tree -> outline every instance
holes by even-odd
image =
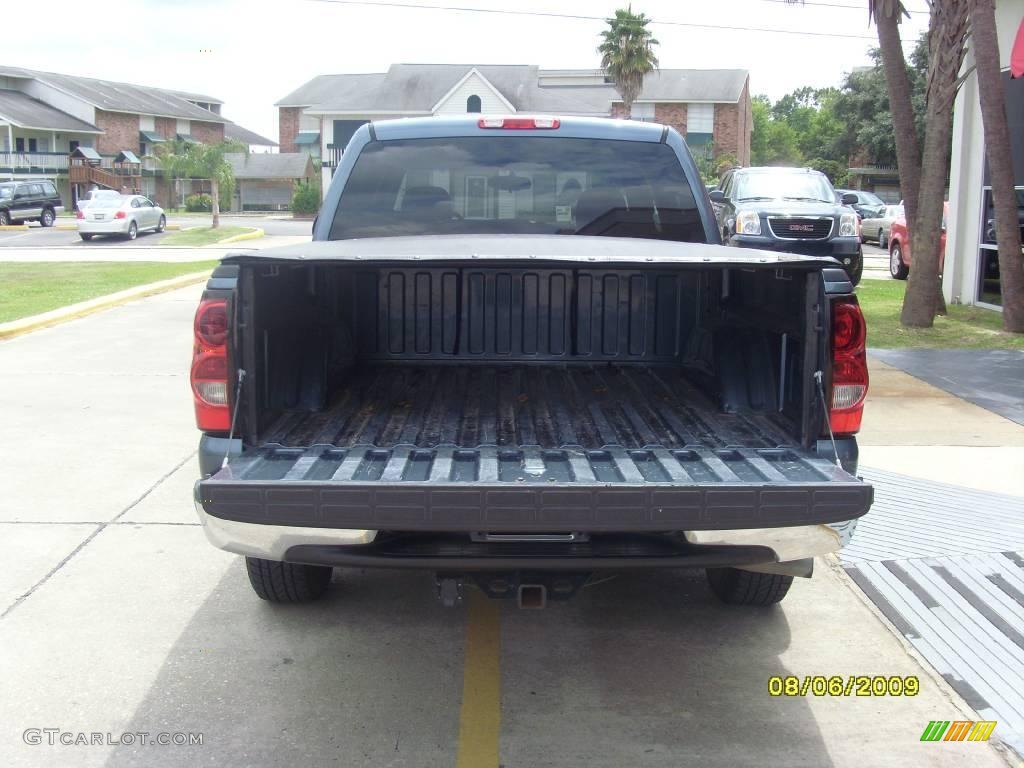
[[[1009,332],[1024,333],[1024,262],[1021,257],[1021,245],[1013,165],[1007,161],[1011,156],[1011,146],[1005,106],[1005,96],[1002,78],[993,0],[971,0],[970,19],[979,95],[994,207],[1002,299],[1004,328]]]
[[[176,183],[178,179],[188,176],[186,149],[186,144],[179,140],[160,143],[155,145],[155,153],[164,171],[167,184],[167,198],[169,204],[174,204],[176,196]]]
[[[751,161],[752,165],[799,165],[804,161],[798,145],[798,137],[796,132],[784,119],[775,119],[772,105],[766,96],[758,95],[752,101]]]
[[[212,212],[211,228],[219,228],[220,206],[220,196],[222,189],[229,198],[233,191],[235,182],[232,168],[223,155],[229,153],[246,152],[246,147],[238,142],[226,141],[216,144],[190,144],[186,149],[187,165],[191,176],[209,179],[211,184]]]
[[[602,41],[597,50],[601,55],[601,66],[612,79],[623,101],[623,117],[629,120],[633,103],[642,89],[644,76],[657,68],[659,63],[653,48],[659,44],[647,27],[650,21],[643,13],[632,13],[631,5],[624,9],[616,9],[614,18],[605,19],[609,27],[601,33]]]
[[[953,108],[968,37],[967,0],[932,0],[928,35],[929,63],[926,90],[926,104],[924,153],[919,166],[917,198],[904,186],[904,201],[914,257],[914,264],[908,283],[900,318],[902,324],[909,327],[932,327],[936,313],[944,310],[939,277],[940,239],[945,191],[950,165],[953,122]],[[897,151],[901,161],[899,135],[897,127]],[[904,171],[901,165],[901,186]],[[906,112],[913,113],[908,104]]]

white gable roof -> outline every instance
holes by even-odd
[[[465,114],[467,110],[467,100],[474,95],[478,96],[481,101],[481,113],[507,113],[516,111],[515,107],[474,67],[461,78],[431,109],[432,114]]]

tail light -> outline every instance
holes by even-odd
[[[78,209],[77,211],[76,209],[76,219],[84,219],[85,217],[84,213],[82,210]]]
[[[204,431],[226,431],[230,430],[229,388],[227,342],[228,323],[227,302],[222,299],[204,299],[197,310],[194,322],[194,351],[190,377],[195,408],[197,428]]]
[[[115,213],[114,218],[117,219],[125,219],[126,217],[126,212],[122,210],[119,210]]]
[[[560,125],[560,120],[556,118],[546,117],[518,118],[500,117],[486,117],[478,120],[478,127],[490,129],[522,130],[531,129],[558,129]]]
[[[864,403],[868,388],[868,372],[866,358],[866,326],[863,314],[855,298],[851,297],[832,303],[832,337],[833,347],[832,400],[830,416],[831,429],[834,434],[841,435],[854,434],[860,430]]]

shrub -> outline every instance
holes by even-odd
[[[318,180],[303,180],[295,183],[292,201],[292,213],[305,215],[316,214],[319,210],[321,202],[321,188]]]
[[[212,212],[212,199],[210,195],[205,193],[201,194],[192,194],[185,197],[185,209],[189,212]]]

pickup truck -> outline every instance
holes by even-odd
[[[477,116],[375,121],[357,130],[337,167],[308,244],[229,255],[212,273],[195,316],[191,383],[200,438],[196,509],[211,544],[246,557],[249,580],[260,599],[289,603],[312,601],[328,590],[334,568],[420,569],[436,574],[437,594],[452,606],[470,585],[528,608],[569,597],[593,574],[645,568],[703,568],[714,595],[731,604],[766,605],[782,600],[795,576],[811,576],[813,557],[838,550],[872,502],[873,488],[856,477],[858,431],[868,384],[864,320],[847,274],[835,259],[722,246],[707,192],[680,134],[662,125],[606,119]]]

